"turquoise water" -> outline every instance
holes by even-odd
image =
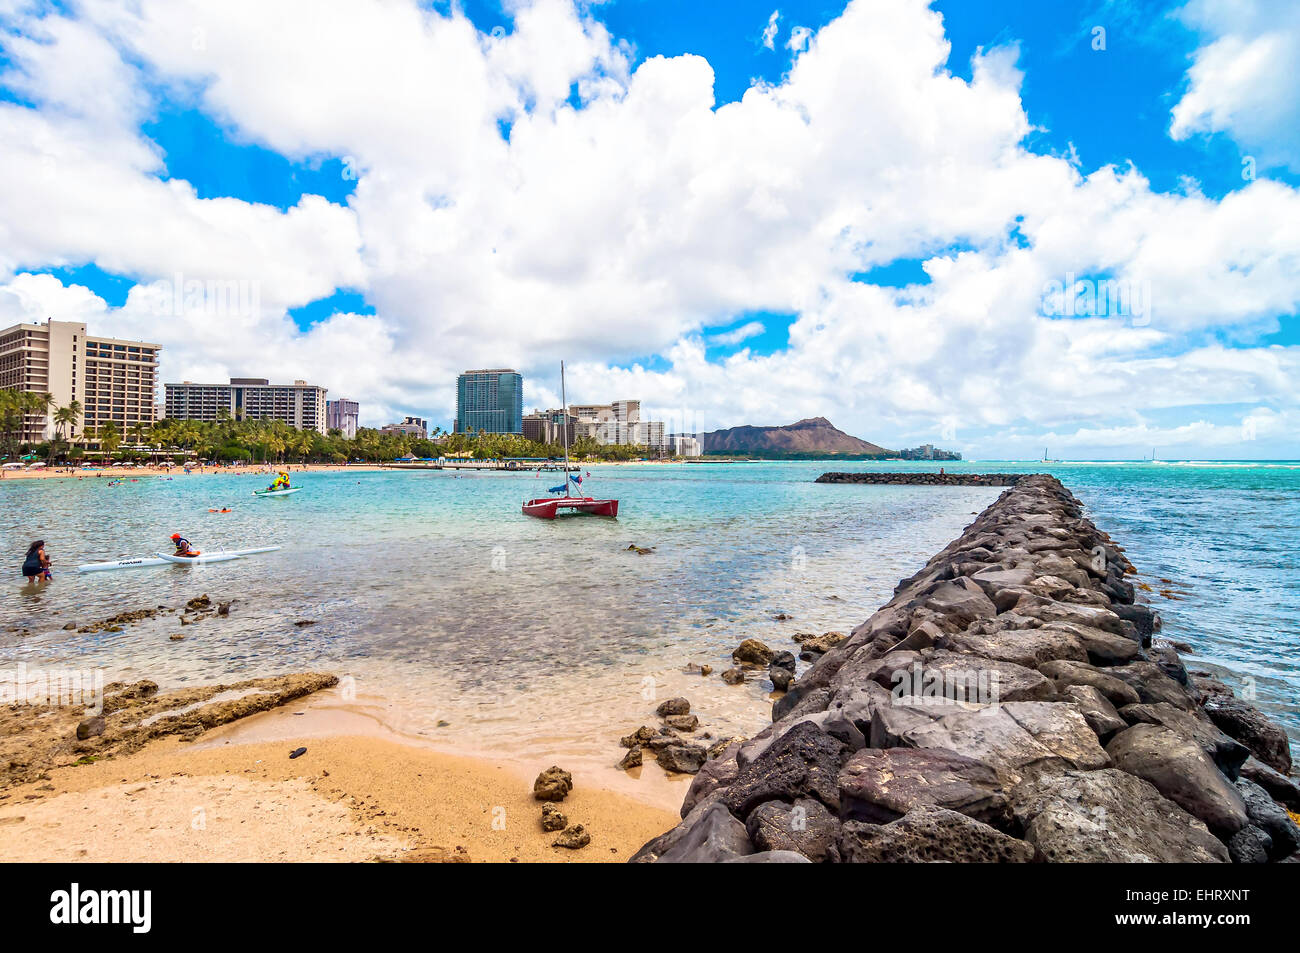
[[[250,494],[267,479],[262,475],[150,478],[110,488],[103,479],[0,482],[0,543],[14,563],[14,584],[0,600],[0,666],[103,668],[106,680],[150,677],[164,686],[318,668],[349,677],[359,695],[383,697],[401,729],[475,747],[543,746],[608,759],[616,739],[643,721],[651,698],[684,691],[712,730],[750,732],[765,721],[769,698],[765,681],[733,687],[683,671],[690,661],[725,668],[730,651],[745,636],[790,649],[794,632],[849,631],[888,598],[895,584],[953,538],[1000,491],[990,488],[864,487],[814,484],[825,463],[591,467],[590,492],[621,499],[621,517],[538,521],[520,515],[520,502],[556,482],[556,474],[405,472],[304,474],[296,496],[261,500]],[[1166,620],[1165,634],[1194,645],[1193,663],[1222,668],[1257,691],[1259,703],[1300,736],[1300,594],[1294,551],[1300,525],[1300,466],[1013,464],[943,464],[950,470],[1052,470],[1086,503],[1094,520],[1125,546]],[[75,565],[163,549],[173,531],[205,550],[279,544],[285,550],[207,567],[164,567],[78,575]],[[125,609],[178,604],[200,593],[235,602],[230,616],[179,629],[174,615],[91,636],[63,630],[64,623],[93,621]],[[40,594],[22,594],[17,574],[25,544],[43,537],[55,562],[55,581]],[[934,464],[848,464],[840,469],[935,469]],[[646,556],[626,550],[631,544],[655,549]]]

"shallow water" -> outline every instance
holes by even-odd
[[[618,755],[616,739],[648,719],[656,698],[686,693],[710,731],[750,733],[766,721],[770,686],[761,680],[735,687],[684,673],[688,661],[726,668],[731,648],[747,636],[790,650],[795,632],[849,631],[1001,492],[991,488],[869,487],[814,484],[825,463],[593,467],[588,491],[621,498],[621,517],[538,521],[521,516],[518,505],[556,481],[556,474],[405,472],[307,474],[296,478],[304,492],[278,499],[253,499],[265,476],[147,478],[110,489],[104,480],[17,481],[0,485],[0,550],[13,554],[16,582],[0,599],[0,666],[103,668],[105,681],[149,677],[165,686],[311,669],[346,675],[345,690],[388,699],[385,718],[397,729],[463,747],[505,752],[541,748],[606,762]],[[1292,466],[1051,465],[1133,559],[1166,621],[1165,635],[1194,645],[1192,662],[1222,665],[1300,737],[1300,584],[1296,583],[1294,548],[1300,526],[1300,470]],[[178,530],[204,550],[278,544],[285,550],[204,567],[160,567],[78,575],[75,564],[153,552]],[[200,593],[235,602],[230,616],[180,628],[174,614],[93,636],[63,630],[64,623],[93,621],[125,609],[179,604]],[[55,562],[55,581],[39,595],[21,595],[15,572],[28,539],[44,537]],[[943,464],[954,470],[1042,470],[1042,464]],[[841,469],[904,469],[907,465],[846,464]],[[646,556],[627,551],[629,544],[655,549]]]

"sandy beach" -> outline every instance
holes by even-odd
[[[582,773],[574,773],[574,790],[558,806],[572,825],[582,824],[591,842],[577,851],[552,845],[558,835],[541,830],[541,804],[532,797],[532,777],[552,762],[539,751],[532,765],[443,753],[336,711],[315,709],[303,698],[202,731],[200,723],[233,715],[214,700],[197,711],[210,713],[145,739],[112,729],[84,745],[63,743],[75,735],[78,710],[7,706],[4,755],[14,765],[15,724],[24,724],[33,743],[19,759],[40,750],[50,763],[29,763],[25,774],[0,777],[0,856],[12,861],[244,861],[619,862],[679,820],[674,813],[586,783]],[[126,710],[125,721],[188,701],[189,694]],[[123,710],[113,711],[112,691],[105,717],[122,722]],[[104,752],[71,760],[82,748]]]
[[[238,476],[268,474],[287,469],[291,474],[314,472],[372,472],[390,468],[380,464],[357,464],[341,465],[319,464],[258,464],[258,465],[207,467],[192,467],[188,473],[182,467],[146,466],[98,468],[56,467],[16,470],[0,470],[0,480],[55,479],[136,479],[144,477],[192,477],[216,475]]]

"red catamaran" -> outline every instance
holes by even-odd
[[[563,415],[562,429],[565,455],[563,485],[551,488],[548,492],[555,493],[563,492],[563,496],[532,499],[523,503],[522,510],[524,515],[547,519],[555,519],[563,509],[565,515],[593,515],[617,517],[619,505],[618,499],[596,499],[586,496],[579,497],[571,495],[571,487],[575,484],[581,487],[582,477],[569,473],[567,396],[565,392],[564,373],[564,363],[561,362],[561,375]]]

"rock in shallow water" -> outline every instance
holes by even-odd
[[[703,746],[691,744],[672,744],[658,752],[658,762],[665,770],[673,772],[693,774],[699,771],[707,759],[707,752]]]
[[[662,702],[656,709],[656,714],[662,717],[673,715],[684,715],[690,712],[690,703],[685,697],[673,697]]]

